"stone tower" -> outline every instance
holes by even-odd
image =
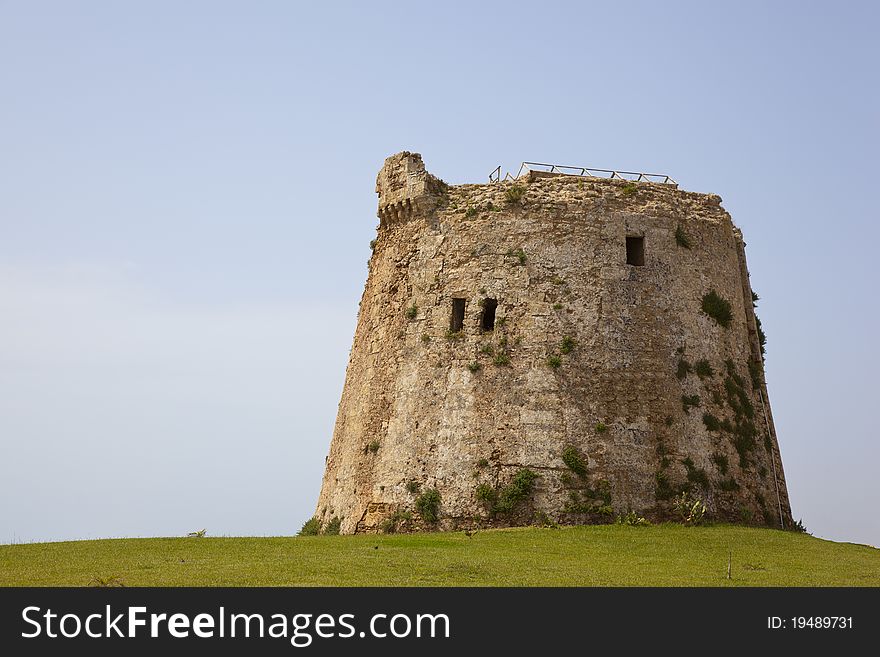
[[[741,235],[716,195],[680,191],[676,184],[530,171],[513,181],[450,186],[426,171],[420,155],[404,151],[387,159],[377,178],[379,224],[316,514],[323,527],[340,519],[342,533],[519,525],[535,522],[602,523],[630,510],[657,521],[674,516],[674,500],[683,492],[706,503],[710,518],[788,527],[791,511],[763,373],[762,347]]]

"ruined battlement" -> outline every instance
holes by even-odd
[[[743,239],[717,195],[687,192],[672,184],[531,171],[511,181],[450,186],[428,172],[419,154],[405,152],[389,157],[377,176],[379,226],[316,515],[323,525],[341,518],[343,533],[517,525],[548,519],[562,523],[605,522],[628,509],[659,521],[674,516],[674,498],[682,493],[705,502],[712,517],[729,521],[783,526],[790,522],[790,507],[763,374],[763,359]]]
[[[447,189],[447,184],[426,171],[421,155],[404,151],[388,158],[377,176],[376,191],[379,196],[378,214],[381,228],[410,220],[414,216],[425,213]]]

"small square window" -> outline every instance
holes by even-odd
[[[644,237],[638,236],[626,236],[626,254],[627,264],[635,266],[643,266],[645,263],[644,257],[645,253],[644,246]]]

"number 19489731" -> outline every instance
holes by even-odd
[[[841,616],[796,616],[785,618],[770,615],[767,619],[767,625],[768,629],[853,629],[853,618]]]

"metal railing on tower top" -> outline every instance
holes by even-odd
[[[523,162],[516,176],[512,176],[509,172],[502,178],[500,165],[489,174],[489,182],[499,182],[509,180],[514,180],[522,176],[524,172],[534,171],[584,177],[595,177],[626,180],[637,182],[650,182],[664,184],[677,185],[676,181],[666,174],[662,174],[601,169],[597,168],[570,166],[532,162]]]

